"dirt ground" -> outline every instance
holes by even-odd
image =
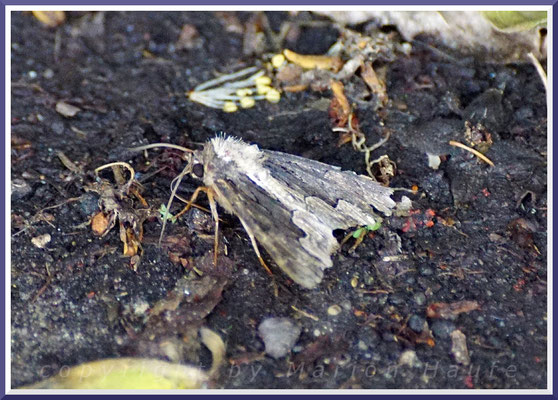
[[[63,25],[47,29],[29,13],[12,14],[11,161],[12,194],[11,333],[12,387],[27,385],[56,374],[62,368],[109,357],[150,357],[209,368],[211,353],[198,342],[197,330],[204,325],[220,335],[226,345],[226,359],[209,387],[224,388],[546,388],[547,371],[547,138],[545,89],[532,63],[492,64],[442,49],[434,38],[422,37],[404,54],[395,27],[384,27],[380,32],[386,39],[373,63],[374,70],[385,72],[387,102],[378,106],[379,92],[371,94],[358,72],[342,81],[368,145],[378,141],[389,130],[392,137],[370,155],[373,160],[385,154],[397,165],[390,187],[418,188],[417,193],[397,192],[396,199],[407,196],[413,201],[412,213],[385,218],[380,230],[370,233],[353,252],[351,239],[333,257],[334,265],[317,288],[309,291],[292,282],[263,254],[273,271],[272,277],[262,268],[238,219],[221,211],[221,252],[217,268],[212,265],[213,225],[208,214],[196,209],[166,227],[162,248],[157,246],[162,222],[157,209],[168,200],[171,180],[185,167],[178,150],[153,150],[146,155],[126,150],[130,147],[161,141],[193,147],[224,131],[268,149],[301,155],[366,175],[364,156],[347,143],[340,146],[332,92],[326,87],[284,92],[278,104],[260,101],[251,109],[228,113],[192,102],[184,94],[206,80],[253,65],[262,65],[266,56],[287,48],[301,54],[325,54],[341,33],[329,19],[308,13],[267,13],[270,34],[259,43],[246,37],[260,38],[262,16],[250,13],[111,12],[103,13],[69,13]],[[286,317],[302,329],[299,339],[286,356],[275,359],[267,355],[257,327],[267,317]],[[120,197],[114,190],[122,187],[108,168],[95,175],[96,167],[118,161],[129,162],[142,185]],[[103,211],[97,222],[114,214],[100,207],[99,196],[110,195],[117,199],[120,221],[103,237],[87,222]],[[465,150],[447,144],[451,140],[474,144],[494,163],[492,167]],[[200,183],[189,177],[183,180],[178,193],[187,198]],[[273,39],[287,20],[295,24],[279,45]],[[372,38],[378,31],[369,23],[351,28]],[[429,167],[427,153],[440,157],[439,169]],[[120,230],[122,221],[129,254],[124,256]],[[198,205],[208,206],[204,195]]]

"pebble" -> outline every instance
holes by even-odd
[[[42,249],[43,248],[51,241],[51,235],[47,233],[47,234],[40,235],[32,238],[31,240],[32,244],[38,248]]]
[[[419,267],[419,273],[423,276],[431,276],[434,272],[432,268],[428,265],[423,265]]]
[[[425,319],[420,316],[416,314],[413,314],[409,319],[408,324],[409,328],[415,332],[420,333],[422,332],[424,327]]]
[[[422,367],[422,363],[417,356],[416,352],[412,350],[407,350],[403,352],[399,358],[399,365],[404,365],[408,366],[412,368],[420,368]]]
[[[265,345],[265,353],[276,359],[283,357],[293,348],[301,333],[301,328],[288,318],[267,318],[258,326],[258,332]]]
[[[406,302],[405,301],[405,300],[401,295],[395,294],[389,296],[389,303],[393,305],[400,305]]]
[[[358,334],[358,338],[359,342],[362,341],[365,345],[369,347],[373,347],[377,345],[380,341],[380,337],[378,333],[372,327],[366,326],[360,330]]]
[[[99,202],[99,196],[93,193],[89,192],[81,196],[80,205],[80,210],[84,216],[88,216],[92,215],[99,210],[98,200]]]
[[[436,320],[431,326],[432,333],[439,339],[448,339],[451,333],[456,329],[455,325],[451,322],[446,320]]]
[[[339,314],[342,310],[340,306],[338,305],[333,305],[329,307],[327,311],[328,315],[333,316],[335,316]]]
[[[22,198],[31,193],[32,189],[29,183],[26,181],[22,179],[17,178],[11,181],[11,196],[13,200],[17,200]]]
[[[426,297],[424,293],[420,292],[419,293],[415,293],[413,296],[413,300],[417,305],[421,306],[425,304],[426,302]]]

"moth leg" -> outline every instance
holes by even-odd
[[[274,275],[263,259],[259,251],[259,250],[255,237],[252,232],[247,226],[242,219],[239,218],[241,222],[251,241],[251,243],[257,256],[259,261],[262,266],[270,276]]]
[[[188,211],[195,204],[193,204],[199,195],[200,192],[205,192],[208,196],[209,199],[209,193],[211,189],[209,187],[201,186],[197,188],[196,189],[187,203],[185,207],[174,217],[178,218]]]
[[[218,248],[219,226],[219,218],[215,199],[214,198],[214,192],[211,188],[207,188],[206,192],[208,199],[212,216],[215,222],[215,228],[214,251],[214,265],[217,266]]]

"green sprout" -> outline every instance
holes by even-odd
[[[380,228],[382,224],[382,220],[381,219],[377,221],[372,225],[367,225],[359,228],[345,236],[345,238],[340,242],[342,247],[349,239],[354,238],[355,242],[348,252],[353,252],[362,242],[368,233],[372,231],[376,231]]]
[[[164,220],[169,220],[172,224],[176,223],[177,218],[170,213],[165,204],[162,204],[158,210],[161,215],[161,218]]]
[[[356,239],[363,237],[369,232],[378,230],[381,226],[381,221],[377,221],[374,225],[368,225],[360,228],[356,230],[352,233],[352,237]]]

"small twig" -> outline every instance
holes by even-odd
[[[470,152],[476,156],[483,161],[491,166],[494,166],[494,163],[484,155],[478,151],[459,142],[455,141],[451,140],[453,141],[449,141],[449,144],[453,146],[461,148]]]
[[[293,305],[291,305],[291,308],[295,311],[306,317],[311,319],[315,321],[319,321],[319,318],[303,310],[299,309]]]
[[[57,151],[57,155],[60,160],[65,167],[72,172],[78,174],[82,173],[81,169],[65,155],[62,151]]]

